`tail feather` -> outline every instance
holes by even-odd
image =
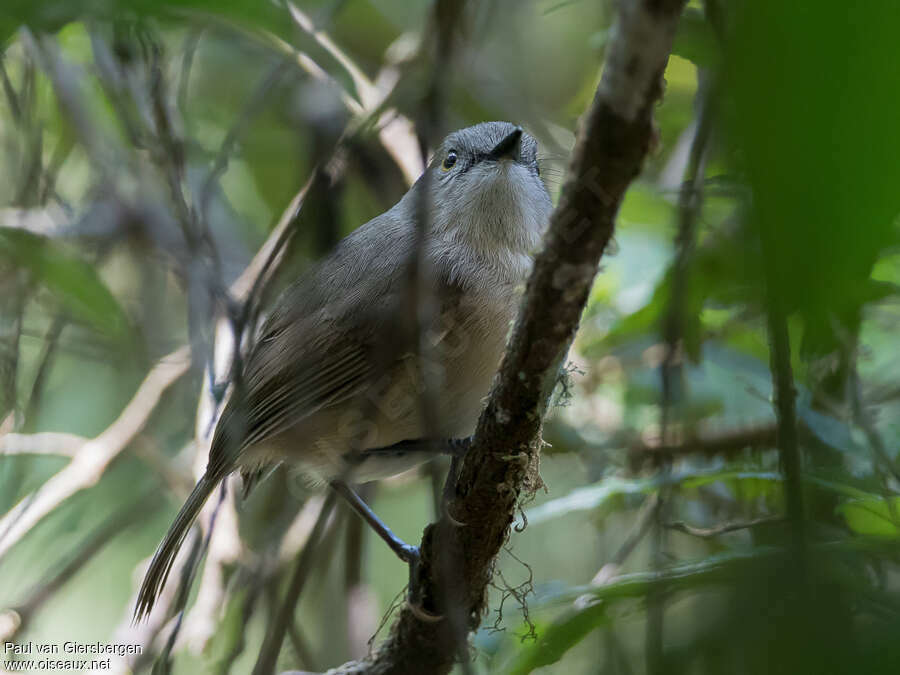
[[[134,613],[134,621],[139,622],[149,615],[157,598],[165,583],[175,558],[191,526],[197,517],[206,501],[214,489],[217,482],[204,475],[196,485],[179,512],[153,557],[140,589]]]

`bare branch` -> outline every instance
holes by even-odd
[[[54,317],[46,333],[37,371],[33,379],[30,393],[24,406],[24,424],[30,429],[39,408],[47,378],[56,355],[60,337],[68,322],[68,317],[61,313]]]
[[[775,523],[784,521],[783,516],[767,516],[744,522],[725,523],[716,527],[708,528],[703,528],[695,527],[681,521],[670,522],[665,525],[667,528],[679,531],[700,538],[713,538],[723,534],[756,527],[760,525]]]
[[[900,472],[887,450],[886,445],[864,400],[858,370],[855,366],[850,373],[851,405],[853,416],[865,435],[877,463],[881,465],[895,480],[900,481]]]
[[[697,97],[700,102],[700,110],[678,203],[678,227],[675,239],[675,255],[672,267],[671,290],[662,328],[666,351],[660,367],[661,390],[660,413],[660,435],[664,442],[669,442],[673,429],[673,418],[681,418],[686,394],[681,354],[685,351],[684,339],[687,317],[691,263],[696,243],[696,222],[702,203],[702,190],[705,173],[705,162],[708,152],[712,128],[711,119],[715,97],[713,87],[703,87]],[[648,599],[647,618],[645,636],[645,650],[648,673],[662,673],[666,670],[664,655],[664,629],[665,597],[652,594]],[[661,487],[655,513],[650,550],[650,556],[654,566],[658,568],[663,566],[667,532],[662,526],[663,514],[673,490],[672,485]],[[662,454],[654,456],[659,470],[665,473],[670,471],[670,457]]]
[[[119,643],[141,645],[143,649],[143,654],[115,660],[113,670],[92,671],[92,675],[102,673],[115,673],[125,675],[140,671],[140,667],[148,665],[154,654],[150,648],[170,622],[171,614],[170,610],[177,599],[178,584],[168,584],[162,590],[155,604],[156,609],[145,622],[138,623],[132,622],[132,610],[134,599],[127,605],[125,615],[113,633],[113,640]],[[200,537],[200,533],[194,529],[174,562],[170,573],[173,577],[181,575],[184,568],[189,562],[189,553],[195,543],[191,537]],[[149,559],[137,568],[136,577],[139,579],[146,567]]]
[[[650,444],[640,439],[629,448],[630,460],[634,468],[649,459],[660,456],[665,456],[672,460],[687,456],[707,456],[732,455],[752,448],[773,448],[776,442],[776,429],[774,424],[764,425],[699,435],[697,437],[670,444]]]
[[[292,18],[299,27],[313,37],[347,72],[356,88],[361,108],[347,107],[360,119],[377,112],[388,99],[399,80],[399,75],[394,67],[386,66],[374,82],[368,78],[362,70],[353,61],[323,30],[316,28],[312,18],[301,10],[293,3],[288,2],[288,7]],[[414,127],[409,119],[389,109],[379,115],[379,138],[382,144],[401,170],[408,184],[412,185],[425,167],[419,156]]]
[[[657,512],[659,501],[658,494],[652,494],[645,499],[636,518],[635,523],[625,540],[610,560],[597,573],[591,581],[591,585],[603,585],[607,583],[617,575],[621,567],[649,530],[654,521],[654,517]]]
[[[10,433],[0,436],[0,455],[27,454],[50,454],[70,457],[74,457],[78,451],[89,439],[73,434],[54,432],[42,432],[31,434]]]
[[[187,347],[182,347],[161,359],[148,374],[128,404],[116,420],[101,434],[83,444],[74,454],[70,463],[15,506],[0,521],[0,558],[32,528],[64,501],[81,490],[91,487],[99,480],[109,463],[124,450],[144,427],[164,392],[187,372],[190,362],[190,355]]]
[[[226,497],[218,510],[215,529],[210,536],[205,562],[196,598],[184,621],[182,633],[182,639],[195,654],[202,653],[210,639],[215,635],[225,599],[225,567],[239,559],[243,550],[243,545],[239,535],[236,496],[238,492],[238,480],[236,476],[230,483]]]
[[[263,109],[267,103],[270,93],[288,72],[292,62],[286,58],[282,58],[271,68],[257,85],[242,108],[237,120],[228,130],[214,159],[200,191],[199,202],[199,209],[204,218],[209,209],[217,182],[227,169],[229,160],[242,136],[252,121]]]
[[[134,503],[114,512],[81,543],[76,551],[55,570],[31,590],[25,599],[0,615],[0,641],[12,641],[16,634],[25,629],[33,617],[57,591],[67,583],[115,537],[132,525],[144,515],[157,497],[155,493],[151,492],[138,499]]]
[[[22,117],[21,105],[17,94],[8,75],[4,61],[4,56],[0,53],[0,80],[2,80],[2,86],[13,117],[16,122],[20,121]]]
[[[805,548],[805,537],[803,493],[801,472],[802,461],[798,438],[798,426],[795,401],[796,393],[791,362],[791,351],[786,309],[779,289],[785,287],[781,277],[785,263],[779,254],[780,248],[776,228],[770,223],[761,223],[760,231],[765,272],[767,329],[770,351],[770,369],[773,382],[774,400],[777,425],[777,444],[785,479],[785,493],[787,514],[792,526],[792,540],[797,554],[797,570],[804,568]]]
[[[293,620],[294,609],[310,572],[317,546],[322,540],[334,509],[337,493],[330,490],[323,503],[314,527],[297,559],[288,590],[276,614],[267,628],[266,635],[253,671],[254,675],[268,675],[273,672],[283,640]]]

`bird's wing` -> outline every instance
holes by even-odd
[[[208,470],[217,475],[223,475],[229,471],[243,450],[275,436],[320,410],[351,398],[363,390],[369,383],[373,369],[368,340],[336,335],[313,319],[282,326],[273,325],[248,356],[242,380],[235,389],[218,423],[211,449]]]
[[[370,385],[377,369],[391,364],[375,363],[374,352],[381,352],[383,340],[390,339],[392,320],[396,320],[397,295],[403,290],[403,263],[411,243],[410,231],[385,214],[363,226],[343,241],[315,272],[282,293],[242,367],[242,376],[217,425],[212,444],[207,472],[221,477],[232,470],[242,450],[276,436],[314,413],[352,398]],[[392,358],[403,358],[402,344],[391,344]]]

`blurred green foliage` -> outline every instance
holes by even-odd
[[[115,341],[124,339],[128,333],[129,321],[125,313],[93,267],[81,258],[66,251],[54,241],[25,231],[2,227],[0,231],[0,252],[7,257],[5,264],[20,266],[27,270],[29,276],[39,280],[59,301],[65,311],[89,324],[101,334]]]

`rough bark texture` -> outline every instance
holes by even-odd
[[[465,459],[447,511],[462,527],[446,517],[426,527],[421,545],[425,609],[448,618],[440,621],[424,621],[409,608],[403,608],[386,641],[367,659],[350,663],[328,672],[348,674],[401,674],[448,673],[459,653],[459,621],[450,620],[461,613],[465,631],[476,629],[486,608],[486,590],[496,558],[506,540],[522,491],[534,485],[541,438],[542,419],[561,365],[574,336],[602,254],[614,231],[614,220],[627,186],[637,175],[654,139],[652,111],[662,92],[662,77],[684,0],[625,0],[621,5],[607,53],[605,69],[590,111],[586,115],[558,206],[552,217],[543,250],[537,257],[511,341],[487,405],[479,421],[472,446]]]

